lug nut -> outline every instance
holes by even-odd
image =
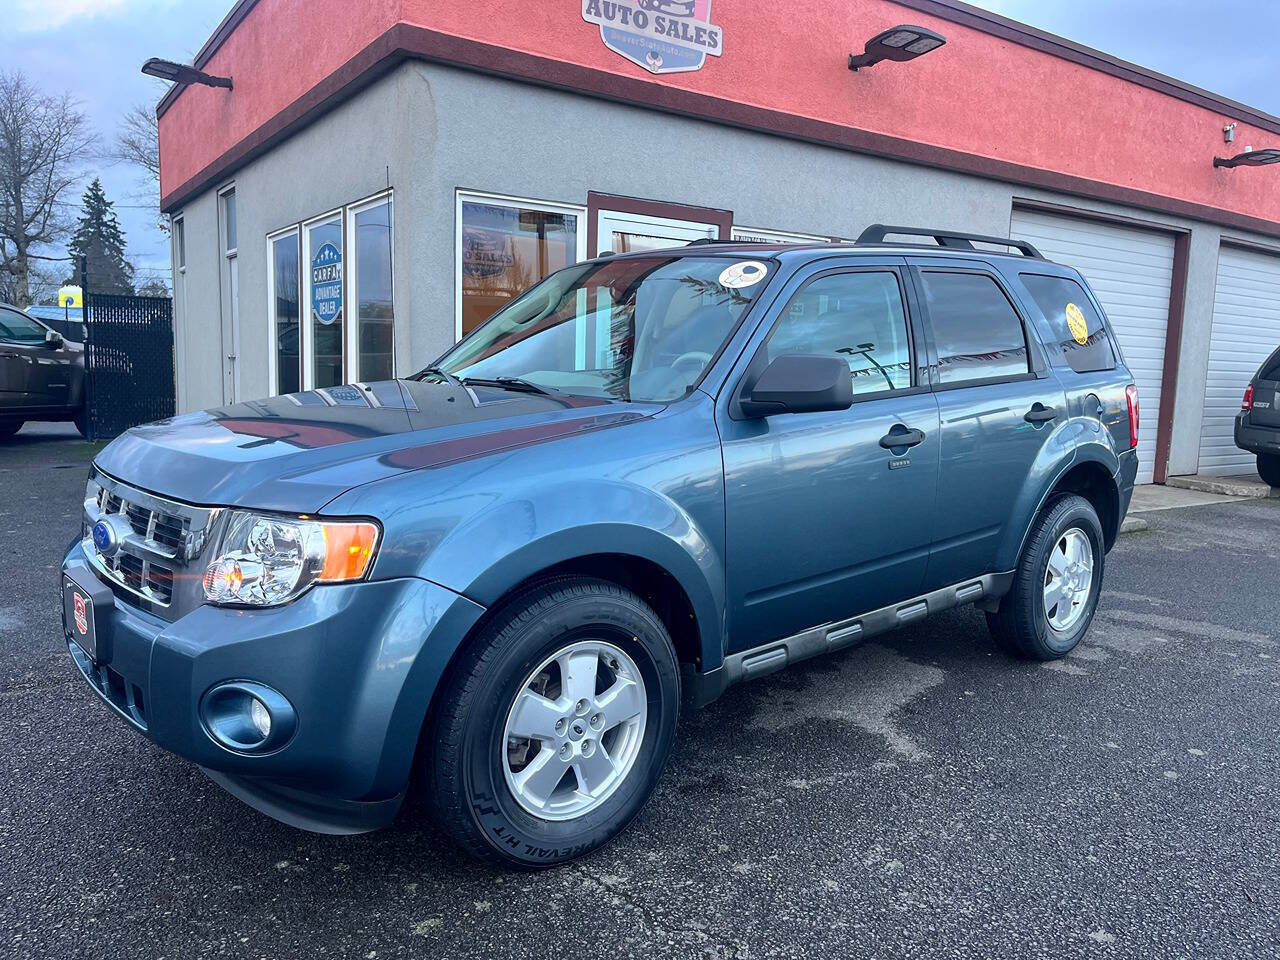
[[[589,757],[594,753],[595,745],[593,740],[587,739],[582,742],[581,748],[582,756]]]
[[[577,714],[583,714],[589,709],[589,702],[585,699],[580,699],[577,703],[575,707]]]
[[[603,720],[602,715],[596,712],[590,719],[590,725],[597,730],[602,726]]]
[[[557,720],[554,728],[557,735],[563,736],[567,727],[567,723],[566,719],[562,718]]]
[[[566,760],[570,758],[572,754],[572,746],[568,743],[564,743],[560,749],[559,753],[561,758]]]

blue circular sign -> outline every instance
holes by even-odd
[[[343,292],[342,267],[342,254],[334,243],[326,242],[316,250],[311,263],[311,305],[313,313],[319,323],[327,325],[335,323],[341,316]]]

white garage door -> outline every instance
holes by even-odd
[[[1015,207],[1011,220],[1010,237],[1029,240],[1049,259],[1077,268],[1085,277],[1102,304],[1140,391],[1139,484],[1152,482],[1173,264],[1174,238],[1169,234],[1103,223]]]
[[[1222,476],[1252,473],[1256,467],[1254,455],[1234,447],[1234,417],[1239,411],[1244,390],[1265,358],[1280,344],[1280,257],[1223,245],[1219,257],[1199,459],[1199,473]]]

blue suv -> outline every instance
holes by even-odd
[[[439,821],[468,852],[504,864],[541,867],[576,857],[616,836],[653,793],[674,740],[680,708],[705,704],[733,685],[965,603],[984,609],[997,644],[1016,656],[1044,660],[1065,656],[1088,630],[1137,471],[1137,393],[1098,302],[1079,274],[1009,240],[877,225],[855,243],[790,246],[716,243],[593,259],[558,271],[506,306],[429,368],[404,380],[319,389],[179,417],[130,430],[97,455],[85,493],[83,529],[63,565],[64,633],[76,667],[111,709],[157,744],[197,763],[220,785],[266,814],[310,830],[348,834],[387,825],[412,786],[424,792]],[[886,244],[888,235],[929,236],[936,242]]]

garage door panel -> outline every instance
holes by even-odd
[[[1255,468],[1254,455],[1234,447],[1234,422],[1245,389],[1263,361],[1280,342],[1280,256],[1223,245],[1219,257],[1200,446],[1199,472],[1210,475],[1232,475],[1252,472]]]
[[[1152,480],[1173,267],[1173,235],[1024,209],[1013,209],[1010,237],[1030,240],[1050,259],[1075,267],[1084,275],[1104,308],[1127,365],[1134,376],[1140,391],[1139,483]]]

